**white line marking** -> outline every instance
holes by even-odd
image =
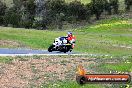
[[[66,56],[70,55],[75,56],[82,56],[86,55],[85,56],[90,54],[0,54],[0,56],[35,56],[33,55],[42,56]]]

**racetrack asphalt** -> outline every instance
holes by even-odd
[[[39,55],[76,55],[80,53],[70,52],[65,53],[57,51],[49,52],[46,50],[41,50],[27,49],[20,49],[6,48],[0,48],[0,56],[16,56],[14,55],[18,56],[16,55],[20,56],[18,55],[22,56],[26,56]]]

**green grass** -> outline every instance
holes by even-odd
[[[54,38],[58,37],[59,36],[64,35],[64,34],[63,32],[47,31],[30,30],[15,29],[13,28],[6,28],[0,27],[0,39],[14,40],[17,41],[22,42],[22,43],[27,45],[33,48],[41,49],[45,49],[48,48],[49,44],[51,44],[53,42]]]
[[[114,64],[104,64],[100,67],[105,68],[111,70],[117,71],[128,72],[132,72],[132,63],[131,62],[129,63],[120,63],[116,64],[118,63]]]
[[[93,32],[95,33],[96,32],[100,33],[98,32],[104,32],[104,33],[108,32],[113,33],[127,33],[132,32],[131,30],[128,30],[132,28],[132,25],[131,20],[118,18],[111,18],[113,19],[102,20],[98,22],[97,23],[97,24],[86,27],[84,29],[80,29],[80,31]]]
[[[91,64],[89,67],[94,70],[100,73],[111,73],[109,72],[120,73],[118,72],[122,73],[125,72],[132,73],[132,57],[130,54],[129,56],[121,57],[115,57],[109,58],[111,57],[107,58],[103,57],[98,57],[97,62],[96,64]]]
[[[0,57],[0,63],[8,63],[12,62],[13,58],[9,57]]]
[[[111,63],[108,63],[108,60],[106,64],[105,60],[104,59],[103,63],[100,63],[97,65],[98,69],[97,67],[98,71],[105,73],[109,73],[110,71],[114,72],[113,71],[117,73],[118,72],[132,72],[132,61],[131,60],[132,58],[127,58],[124,62],[123,58],[120,58],[120,61],[116,59],[117,58],[114,59],[113,57],[113,60],[111,61],[109,61]],[[120,62],[116,62],[116,63],[113,61],[116,61],[115,60]],[[115,63],[112,63],[112,61],[114,62]],[[94,66],[93,65],[93,67],[94,67]]]
[[[132,49],[126,48],[128,47],[132,47],[132,25],[131,20],[121,19],[109,19],[111,20],[107,20],[99,21],[97,24],[93,25],[80,29],[75,29],[73,32],[77,39],[76,45],[74,51],[90,53],[91,54],[105,54],[118,55],[122,56],[123,55],[131,55],[132,51]],[[0,40],[11,40],[22,43],[23,44],[34,49],[46,49],[50,46],[49,45],[53,43],[54,38],[61,36],[66,36],[67,31],[49,31],[31,30],[23,30],[18,28],[14,28],[0,27]],[[4,47],[5,46],[0,46],[0,47]],[[124,46],[126,47],[121,47]]]
[[[112,54],[117,53],[124,54],[122,53],[126,54],[126,52],[130,54],[131,50],[126,49],[128,48],[124,48],[118,47],[121,45],[132,46],[132,38],[131,34],[132,32],[131,27],[132,29],[132,24],[127,21],[128,20],[115,19],[112,19],[108,20],[104,20],[95,25],[92,25],[85,28],[83,28],[79,30],[78,29],[75,31],[82,32],[82,34],[78,39],[82,39],[82,37],[84,41],[79,43],[78,45],[82,47],[82,49],[85,48],[85,51],[88,52],[100,52]],[[85,43],[85,47],[81,45],[80,43]],[[113,47],[114,44],[115,46],[115,44],[119,46],[117,47]],[[82,40],[78,40],[80,41]],[[122,51],[123,49],[123,53]]]
[[[83,86],[78,84],[74,81],[64,81],[66,82],[62,82],[51,84],[46,85],[44,84],[40,87],[43,88],[106,88],[104,87],[100,84],[95,84],[97,85],[93,84],[89,84],[83,85]]]

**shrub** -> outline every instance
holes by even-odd
[[[132,4],[132,0],[125,0],[126,10],[129,11],[130,11],[130,7]]]
[[[4,24],[4,17],[6,9],[7,8],[5,3],[4,3],[0,1],[0,25]]]

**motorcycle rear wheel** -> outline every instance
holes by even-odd
[[[54,45],[51,45],[48,49],[49,52],[52,52],[53,50]]]

